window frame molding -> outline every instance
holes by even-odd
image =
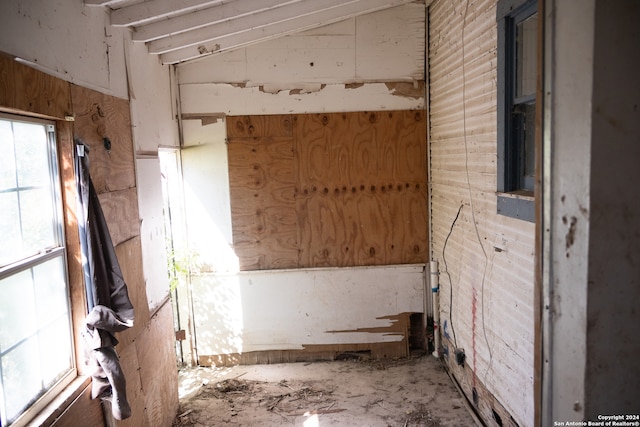
[[[52,130],[47,130],[48,160],[50,168],[50,186],[53,191],[54,207],[53,211],[54,221],[59,224],[54,231],[55,235],[56,246],[47,248],[43,251],[27,256],[22,259],[14,261],[0,269],[0,280],[58,258],[62,258],[64,279],[66,285],[68,320],[71,350],[70,367],[58,380],[45,390],[21,413],[11,422],[10,427],[20,427],[28,425],[46,408],[58,399],[61,394],[73,383],[78,381],[78,360],[77,338],[74,323],[74,300],[72,296],[72,285],[69,273],[69,266],[66,209],[63,193],[64,179],[62,171],[59,135],[58,129],[60,121],[31,114],[12,111],[0,107],[0,118],[6,120],[25,123],[39,124],[45,126],[53,126]]]
[[[514,185],[513,171],[515,167],[514,162],[513,148],[508,142],[508,137],[513,131],[509,110],[513,105],[514,98],[512,90],[514,85],[515,51],[514,46],[507,46],[507,41],[515,45],[515,38],[513,20],[517,15],[537,12],[537,0],[499,0],[496,10],[497,32],[497,194],[497,213],[506,216],[530,222],[535,222],[535,199],[532,191],[513,191]]]

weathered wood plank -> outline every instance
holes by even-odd
[[[292,138],[262,137],[264,138],[230,138],[228,152],[234,248],[240,260],[241,269],[289,268],[297,266],[297,239],[293,175],[293,145]],[[264,128],[276,128],[265,121]],[[282,122],[277,116],[273,121],[277,124]]]
[[[115,246],[140,234],[140,225],[137,192],[137,188],[133,187],[122,190],[103,193],[99,195],[100,204],[109,228],[110,235]]]
[[[301,115],[297,117],[296,138],[296,177],[299,190],[296,202],[300,235],[300,266],[346,266],[425,262],[428,257],[427,245],[426,124],[424,111],[395,111]]]
[[[71,93],[75,118],[75,136],[83,140],[90,148],[90,172],[95,187],[98,194],[135,187],[136,183],[135,179],[134,158],[131,128],[131,121],[128,101],[91,90],[75,85],[71,85]]]
[[[227,134],[228,138],[245,137],[288,137],[292,136],[293,121],[292,116],[288,115],[271,116],[265,115],[255,115],[253,116],[235,116],[227,118]]]
[[[49,117],[63,120],[65,116],[70,115],[72,110],[69,83],[17,62],[12,57],[0,53],[0,108],[15,112],[26,112],[30,114]]]
[[[80,395],[67,409],[52,425],[52,427],[75,427],[79,425],[79,420],[82,420],[81,424],[83,425],[100,427],[104,425],[103,413],[100,401],[91,399],[91,385],[88,385]]]
[[[138,351],[139,369],[142,390],[144,390],[146,426],[170,427],[178,409],[178,399],[176,391],[178,387],[178,374],[175,362],[175,350],[173,345],[175,341],[172,308],[171,304],[164,304],[151,319],[148,325],[138,337],[135,344]]]
[[[426,114],[422,111],[372,112],[319,114],[288,116],[231,117],[226,123],[230,134],[257,124],[253,134],[282,131],[281,124],[291,119],[293,139],[229,137],[229,165],[234,245],[242,270],[295,267],[354,266],[425,262],[428,258],[427,237],[427,203]]]
[[[120,364],[126,380],[127,399],[131,408],[131,417],[121,421],[115,420],[112,416],[110,403],[105,402],[105,414],[109,427],[113,426],[124,427],[153,427],[146,422],[146,408],[147,390],[142,386],[140,372],[140,363],[137,352],[138,341],[132,343],[123,349],[118,349]],[[154,352],[149,349],[147,351]]]
[[[140,237],[138,236],[119,244],[116,248],[116,253],[128,290],[129,297],[134,308],[134,326],[126,331],[117,334],[117,338],[120,342],[117,348],[126,348],[141,333],[148,323],[150,317],[143,273],[142,254]]]

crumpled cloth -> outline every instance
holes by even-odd
[[[85,322],[86,329],[83,333],[85,347],[86,365],[92,378],[92,397],[111,401],[112,414],[115,419],[122,420],[131,416],[131,409],[126,397],[126,381],[115,348],[118,342],[114,335],[133,326],[134,311],[100,203],[89,174],[88,147],[76,139],[75,167],[78,196],[78,221],[83,259],[83,268],[87,298],[88,312]]]

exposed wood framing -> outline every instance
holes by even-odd
[[[346,2],[342,0],[236,0],[231,2],[219,0],[210,1],[200,0],[149,0],[142,2],[133,2],[129,0],[85,0],[86,5],[111,7],[111,25],[134,28],[133,40],[148,43],[150,53],[160,55],[163,64],[176,63],[253,44],[262,41],[322,26],[372,12],[401,5],[416,0],[352,0]]]

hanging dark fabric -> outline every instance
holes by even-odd
[[[131,410],[126,395],[126,383],[115,348],[118,342],[114,335],[133,326],[134,312],[117,258],[100,203],[89,174],[89,148],[81,140],[76,140],[75,165],[76,180],[78,195],[78,218],[87,301],[86,329],[83,334],[87,358],[86,362],[92,377],[92,397],[111,401],[112,415],[120,421],[131,416]]]

